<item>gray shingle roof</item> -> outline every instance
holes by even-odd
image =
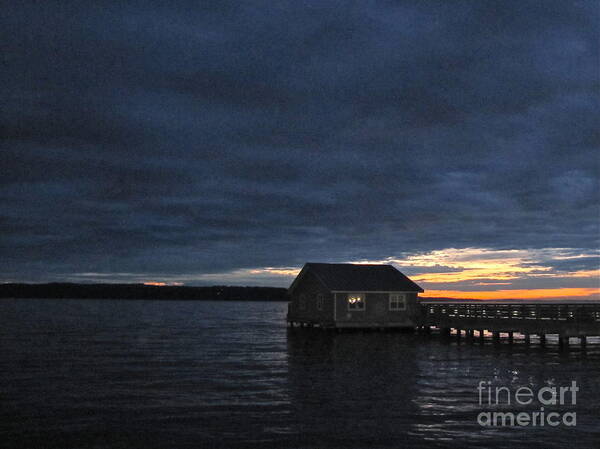
[[[357,264],[337,264],[315,263],[306,263],[304,269],[308,270],[314,274],[325,284],[327,288],[333,291],[408,291],[423,292],[423,289],[391,265]]]

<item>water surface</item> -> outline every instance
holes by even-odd
[[[0,439],[5,447],[149,448],[180,447],[365,447],[448,447],[531,448],[600,447],[600,342],[592,341],[585,352],[575,346],[562,354],[552,341],[546,349],[534,344],[528,348],[523,342],[478,345],[402,333],[329,333],[314,329],[288,329],[285,325],[286,303],[254,302],[74,300],[31,300],[0,300]],[[576,405],[567,409],[577,412],[577,427],[522,427],[482,428],[476,421],[481,408],[476,387],[481,380],[511,387],[569,386],[574,379],[580,387]],[[505,409],[532,411],[539,409],[539,403],[528,407]]]

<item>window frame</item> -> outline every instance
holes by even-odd
[[[407,310],[407,293],[389,293],[388,302],[388,310],[394,312],[401,312]],[[395,304],[402,304],[401,308],[396,305],[395,307],[392,306],[393,302]],[[400,302],[398,298],[403,298]]]
[[[355,293],[348,293],[346,294],[346,298],[347,310],[353,312],[364,312],[366,308],[366,293],[357,292]],[[357,303],[351,303],[350,300],[351,297],[359,297],[361,298],[359,302],[363,306],[359,308],[353,306]]]
[[[324,298],[324,294],[320,293],[319,292],[316,296],[316,308],[318,311],[322,311],[323,310]]]

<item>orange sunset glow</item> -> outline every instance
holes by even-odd
[[[425,289],[424,297],[433,298],[473,299],[490,300],[514,299],[600,299],[600,267],[581,269],[576,262],[594,257],[594,253],[588,254],[581,254],[567,248],[555,248],[516,250],[498,250],[483,248],[447,248],[424,253],[412,254],[402,258],[389,258],[378,260],[362,260],[355,263],[386,263],[394,265]],[[557,270],[554,265],[569,262],[576,268]]]
[[[450,290],[426,290],[423,296],[430,298],[474,299],[483,300],[525,299],[563,299],[568,298],[591,299],[598,299],[600,296],[600,289],[592,288],[558,288],[554,289],[546,289],[508,290],[504,289],[491,291],[472,291]]]
[[[168,282],[150,281],[146,281],[148,282],[143,282],[143,285],[154,286],[179,286],[184,284],[180,282]]]

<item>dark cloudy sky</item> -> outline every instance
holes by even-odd
[[[599,79],[599,3],[595,1],[542,1],[396,2],[356,1],[146,2],[20,1],[4,5],[1,15],[2,68],[1,72],[0,281],[99,280],[286,285],[304,261],[390,261],[434,290],[598,288],[600,224]]]

